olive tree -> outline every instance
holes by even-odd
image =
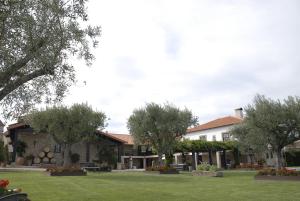
[[[88,18],[86,10],[86,0],[0,0],[0,106],[5,117],[17,117],[32,108],[34,104],[44,102],[48,103],[60,101],[64,96],[67,89],[75,80],[74,66],[72,65],[70,57],[78,57],[86,61],[89,66],[94,58],[91,52],[91,47],[96,47],[98,43],[97,38],[100,34],[100,27],[87,25]]]
[[[63,106],[48,108],[44,110],[36,111],[31,113],[25,117],[25,122],[31,126],[34,130],[34,132],[41,133],[46,133],[51,135],[56,143],[62,145],[63,151],[63,166],[68,166],[71,162],[71,151],[72,145],[78,142],[85,140],[89,140],[95,138],[95,133],[97,129],[102,130],[106,127],[106,117],[104,113],[100,112],[93,111],[91,107],[85,104],[76,104],[70,107]]]
[[[146,105],[146,107],[134,110],[132,115],[129,117],[127,125],[130,132],[133,135],[135,143],[139,144],[143,144],[150,143],[154,147],[158,154],[159,161],[160,167],[163,164],[162,159],[163,153],[167,157],[173,154],[173,150],[176,145],[177,140],[181,139],[182,136],[186,134],[187,128],[197,123],[197,118],[193,117],[192,112],[187,109],[182,110],[170,104],[158,105],[160,104],[151,103]]]
[[[289,97],[282,101],[269,99],[261,95],[257,95],[254,99],[253,104],[248,105],[245,110],[246,112],[246,116],[243,122],[243,124],[237,127],[232,130],[232,134],[244,145],[255,150],[265,150],[269,147],[276,153],[277,161],[277,168],[281,168],[283,166],[282,153],[282,149],[286,146],[300,139],[299,131],[300,131],[300,97]]]

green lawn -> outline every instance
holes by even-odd
[[[89,173],[88,176],[76,177],[51,177],[39,172],[14,172],[16,173],[0,172],[0,178],[6,178],[10,180],[10,187],[21,187],[23,191],[28,193],[32,201],[117,201],[121,200],[136,201],[160,201],[175,201],[204,200],[241,201],[254,200],[258,201],[263,200],[269,201],[273,200],[284,201],[282,200],[293,201],[300,200],[300,182],[255,181],[253,178],[253,173],[243,173],[227,172],[223,178],[201,177],[194,177],[187,173],[176,175],[163,175],[140,173]]]

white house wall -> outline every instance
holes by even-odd
[[[224,133],[228,133],[233,126],[231,124],[230,126],[226,126],[215,128],[199,131],[194,131],[196,132],[189,133],[184,136],[184,139],[194,140],[198,140],[200,136],[207,136],[207,141],[213,141],[213,136],[216,136],[216,141],[223,141],[223,137],[222,134]]]

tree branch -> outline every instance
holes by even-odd
[[[0,101],[7,95],[22,85],[29,81],[33,79],[41,76],[44,75],[50,74],[50,72],[46,70],[44,70],[48,68],[41,68],[43,69],[39,69],[27,75],[23,76],[12,82],[7,84],[0,92]]]
[[[43,39],[39,39],[35,45],[31,48],[30,49],[28,53],[25,57],[20,59],[10,66],[8,67],[6,71],[0,73],[0,82],[1,82],[0,86],[2,86],[4,85],[10,80],[12,76],[16,75],[18,70],[25,66],[31,59],[35,58],[37,52],[43,47],[45,43],[45,39],[41,38]]]

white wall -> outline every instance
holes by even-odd
[[[222,134],[223,133],[229,132],[232,127],[232,125],[230,126],[226,126],[215,128],[210,129],[201,131],[198,131],[186,134],[184,137],[184,139],[194,140],[198,140],[200,136],[206,135],[207,137],[207,141],[213,141],[213,136],[215,135],[216,137],[216,141],[223,141]]]

